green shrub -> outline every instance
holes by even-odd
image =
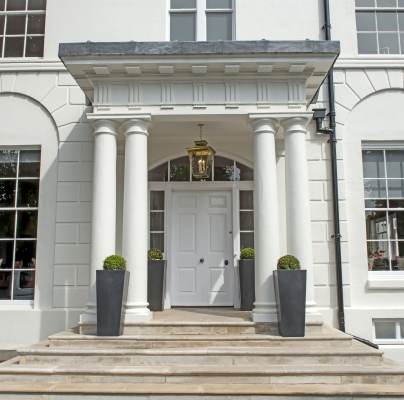
[[[119,255],[111,255],[104,260],[103,267],[104,270],[125,270],[126,268],[126,262],[125,258]]]
[[[163,254],[161,250],[156,248],[153,248],[148,251],[148,259],[151,260],[162,260],[163,258]]]
[[[240,259],[255,259],[255,252],[254,248],[247,247],[242,249],[241,248],[240,255]]]
[[[300,264],[299,260],[295,257],[291,255],[286,255],[280,258],[279,258],[277,266],[278,269],[291,270],[295,270],[300,269]]]

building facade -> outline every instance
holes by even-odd
[[[35,342],[54,332],[94,319],[94,273],[107,255],[118,253],[127,257],[131,278],[126,318],[135,320],[152,318],[147,308],[147,248],[156,247],[163,251],[168,263],[165,306],[239,306],[237,263],[242,247],[256,247],[256,304],[252,315],[257,322],[276,319],[271,275],[279,255],[294,253],[308,271],[308,318],[336,326],[337,295],[329,137],[316,132],[312,108],[328,107],[326,75],[334,65],[338,172],[341,218],[343,291],[347,332],[377,342],[404,358],[404,310],[401,299],[404,291],[404,136],[402,130],[404,7],[402,0],[331,0],[332,42],[324,42],[322,2],[282,0],[194,0],[116,1],[0,0],[0,166],[0,316],[6,329],[0,333],[3,348]],[[205,181],[193,179],[186,151],[198,137],[201,123],[203,136],[216,151],[213,168]]]

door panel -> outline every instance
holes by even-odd
[[[231,193],[225,192],[175,192],[173,196],[173,208],[172,213],[173,229],[172,252],[173,256],[172,275],[172,305],[193,306],[206,306],[210,305],[227,306],[233,305],[234,268],[232,261],[232,253],[231,218],[232,214],[231,205]]]

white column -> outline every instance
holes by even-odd
[[[314,291],[312,244],[308,168],[306,153],[306,141],[308,118],[300,117],[296,117],[282,121],[285,137],[285,157],[286,179],[286,197],[287,245],[288,253],[298,258],[301,264],[301,268],[307,270],[306,313],[306,321],[320,320],[320,315],[315,308]]]
[[[254,158],[255,190],[254,194],[255,216],[255,277],[256,299],[253,312],[253,320],[259,322],[267,322],[276,321],[276,304],[273,281],[273,271],[276,267],[279,256],[279,235],[277,175],[275,143],[275,136],[278,125],[277,120],[267,118],[253,120],[254,140]]]
[[[147,295],[147,276],[148,226],[148,173],[147,158],[148,120],[140,119],[133,119],[123,123],[123,129],[126,137],[125,148],[124,191],[123,218],[123,254],[127,261],[127,267],[130,274],[127,303],[126,302],[125,322],[151,319],[151,314],[148,308]]]
[[[116,171],[117,149],[117,131],[114,122],[107,120],[98,120],[94,122],[94,153],[93,176],[93,187],[91,253],[89,297],[86,312],[80,316],[80,322],[85,323],[94,323],[96,319],[96,269],[102,269],[104,259],[110,255],[115,254],[116,234]]]

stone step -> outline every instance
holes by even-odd
[[[404,385],[404,367],[395,366],[387,364],[376,366],[341,365],[337,366],[323,365],[310,365],[292,366],[288,365],[244,366],[216,366],[191,365],[175,366],[128,366],[120,363],[113,366],[100,364],[60,365],[56,366],[51,364],[43,365],[18,365],[10,364],[0,368],[0,389],[4,382],[17,382],[31,380],[32,382],[65,383],[143,383],[170,384],[174,383],[191,384],[241,384],[336,384],[340,385],[355,384],[392,385]]]
[[[273,323],[257,323],[250,321],[241,320],[233,321],[174,321],[153,320],[144,322],[129,322],[124,324],[123,335],[212,335],[235,334],[251,334],[258,333],[277,334],[277,325]],[[315,321],[306,324],[306,334],[322,334],[331,330],[326,327],[320,322]],[[82,323],[78,327],[78,333],[85,335],[95,335],[96,331],[96,327],[94,324]]]
[[[259,346],[264,347],[298,347],[302,346],[307,347],[351,347],[353,342],[352,337],[347,335],[333,332],[325,335],[313,335],[300,338],[283,338],[279,336],[263,334],[213,335],[170,335],[125,335],[118,337],[99,337],[92,335],[82,335],[71,332],[65,332],[55,335],[49,336],[48,347],[89,348],[94,348],[98,349],[103,348],[144,349],[153,348],[216,347],[230,346],[239,347]]]
[[[138,349],[76,349],[56,347],[36,346],[26,349],[19,350],[18,362],[21,364],[26,363],[44,364],[61,362],[74,364],[87,363],[100,363],[112,365],[116,363],[132,365],[183,365],[187,364],[212,365],[251,365],[258,364],[262,365],[269,364],[332,364],[337,365],[341,364],[376,365],[381,363],[383,353],[357,342],[352,347],[330,348],[311,348],[297,347],[293,348],[259,347],[218,347],[196,348]]]
[[[265,399],[276,400],[312,400],[321,396],[321,400],[351,400],[355,398],[392,400],[403,398],[404,394],[404,385],[386,385],[352,384],[343,385],[315,384],[311,385],[303,384],[298,385],[276,384],[259,385],[253,384],[205,384],[201,385],[191,384],[145,384],[129,383],[125,384],[101,383],[72,384],[64,383],[49,384],[44,382],[33,382],[28,380],[24,382],[4,382],[0,387],[0,400],[18,400],[22,399],[39,400],[47,399],[58,400],[91,398],[98,399],[98,395],[102,394],[102,400],[124,400],[133,399],[142,400],[146,399],[151,400],[177,400],[179,396],[183,400],[209,399],[216,400],[261,400]]]

